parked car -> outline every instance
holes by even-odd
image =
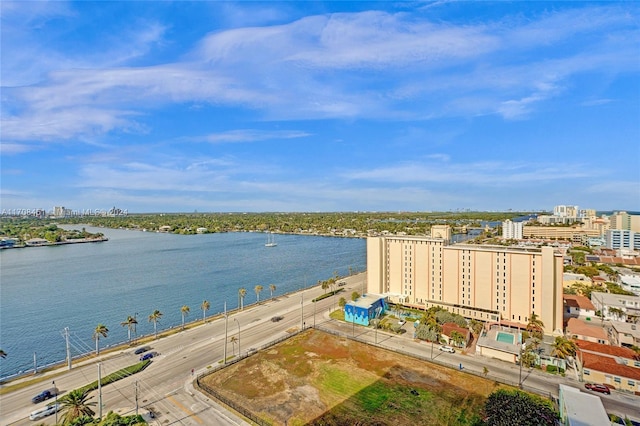
[[[141,354],[150,350],[151,348],[149,346],[146,346],[136,349],[134,353],[137,355]]]
[[[156,352],[149,352],[144,354],[140,357],[140,361],[142,361],[153,358],[158,355]]]
[[[283,319],[283,316],[275,316],[271,318],[271,321],[274,322],[278,322]]]
[[[45,390],[40,393],[32,398],[32,403],[38,403],[46,400],[52,398],[57,395],[58,391],[57,388],[51,388],[46,390]]]
[[[31,420],[37,420],[53,414],[60,410],[62,404],[58,403],[53,403],[55,404],[50,404],[44,407],[34,411],[30,413],[29,418]]]
[[[339,282],[338,285],[339,286],[345,286],[346,284],[346,282],[342,281],[343,282]]]
[[[602,393],[606,394],[610,394],[610,389],[606,386],[601,384],[585,383],[585,388],[593,391]]]
[[[455,349],[453,347],[444,345],[441,345],[439,348],[440,351],[450,353],[455,353]]]

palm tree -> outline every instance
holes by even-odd
[[[106,326],[102,324],[98,324],[95,329],[93,334],[93,338],[96,342],[96,356],[99,355],[99,344],[100,336],[106,338],[108,334],[109,330]]]
[[[210,302],[206,301],[208,300],[203,300],[202,305],[201,303],[201,308],[203,312],[203,323],[207,322],[206,321],[206,310],[207,312],[210,308]]]
[[[575,342],[562,336],[557,336],[552,346],[551,356],[554,356],[558,358],[565,359],[571,357],[575,357],[577,350],[577,346]]]
[[[532,336],[541,339],[543,334],[544,327],[544,323],[540,320],[538,315],[532,312],[526,329],[526,330],[530,332]]]
[[[243,305],[244,297],[246,296],[247,290],[244,288],[240,288],[238,292],[240,301],[240,309],[243,310]]]
[[[157,338],[157,323],[163,315],[160,311],[156,309],[152,314],[150,314],[148,318],[149,322],[153,322],[154,324],[154,335],[156,340]]]
[[[465,340],[465,337],[461,333],[456,331],[452,331],[450,336],[452,341],[455,346],[461,347]]]
[[[238,341],[237,337],[236,336],[232,336],[230,339],[231,344],[232,342],[233,348],[234,353],[235,351],[235,345]]]
[[[271,295],[272,300],[273,298],[273,293],[276,289],[276,285],[274,284],[270,284],[269,287]]]
[[[263,286],[261,285],[256,285],[254,289],[255,292],[257,297],[257,301],[259,304],[259,297],[260,293],[263,289]]]
[[[4,359],[5,358],[7,357],[7,353],[4,350],[0,349],[0,357]]]
[[[326,290],[328,289],[329,285],[330,284],[326,281],[322,281],[321,286],[322,290],[323,289],[326,295]]]
[[[131,342],[131,332],[134,328],[138,321],[134,318],[136,317],[128,316],[126,320],[127,321],[121,322],[121,326],[125,327],[126,326],[128,330],[128,338],[130,344]]]
[[[352,301],[356,301],[360,296],[360,295],[357,291],[353,291],[351,295],[351,299]]]
[[[183,305],[180,310],[181,310],[182,320],[182,330],[184,330],[185,324],[185,316],[190,312],[190,308],[186,305]]]
[[[80,389],[76,389],[71,391],[59,400],[62,404],[61,412],[63,413],[62,419],[64,424],[67,424],[80,417],[87,416],[92,417],[95,413],[90,407],[96,405],[96,401],[88,402],[93,397],[88,397],[90,391],[87,389],[84,390]]]

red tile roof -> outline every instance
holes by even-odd
[[[465,328],[461,327],[454,323],[446,323],[442,325],[442,333],[450,337],[452,332],[455,331],[459,332],[461,334],[468,340],[470,331],[468,328]]]
[[[640,368],[636,368],[618,363],[610,357],[602,356],[587,352],[582,352],[583,367],[589,369],[620,377],[631,379],[640,380]]]
[[[581,295],[573,295],[563,294],[563,298],[565,305],[583,310],[590,310],[595,311],[595,308],[591,301],[586,297]]]
[[[567,335],[573,335],[573,334],[591,337],[603,340],[607,340],[608,338],[606,333],[602,327],[598,325],[589,324],[579,319],[575,318],[569,318],[567,322],[566,331]]]
[[[633,359],[640,360],[640,355],[637,354],[632,350],[628,348],[608,345],[577,339],[575,341],[579,348],[586,351],[597,353],[604,355],[620,357],[629,359]]]

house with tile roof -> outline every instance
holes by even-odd
[[[574,318],[582,317],[587,318],[595,318],[595,307],[589,298],[581,295],[577,295],[563,294],[564,316]]]
[[[577,358],[581,361],[582,367],[582,377],[585,382],[601,383],[615,389],[634,393],[640,396],[640,356],[630,349],[622,347],[600,344],[582,340],[575,340],[578,347]]]
[[[577,318],[568,318],[565,334],[570,338],[583,340],[603,344],[608,344],[609,342],[607,333],[604,327],[599,322],[593,323]]]

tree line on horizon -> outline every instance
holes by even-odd
[[[99,227],[132,229],[152,231],[159,231],[161,227],[168,227],[168,232],[180,234],[195,234],[199,228],[205,228],[207,233],[253,231],[258,232],[303,233],[330,235],[350,230],[347,236],[364,236],[370,232],[379,233],[385,231],[396,233],[402,232],[408,235],[427,235],[434,224],[450,224],[454,229],[465,227],[480,227],[483,221],[500,221],[530,214],[530,212],[357,212],[301,213],[200,213],[168,214],[135,214],[113,217],[87,216],[63,218],[36,219],[0,218],[0,235],[11,236],[17,227],[35,223],[46,224],[86,224]]]

